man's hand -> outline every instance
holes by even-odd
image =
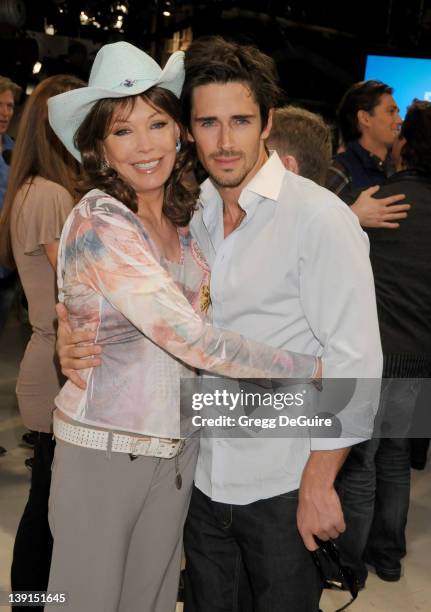
[[[339,449],[327,451],[312,451],[310,457],[304,470],[299,491],[299,501],[297,513],[297,526],[306,547],[310,551],[316,550],[318,546],[313,536],[318,536],[321,540],[336,539],[346,528],[339,498],[334,486],[335,478],[350,449]]]
[[[405,194],[399,194],[380,199],[372,197],[381,188],[378,186],[373,186],[363,191],[351,206],[351,210],[356,214],[359,219],[361,226],[372,228],[380,228],[395,229],[399,227],[398,221],[407,217],[407,212],[410,208],[410,204],[394,204],[405,199]]]
[[[92,367],[98,367],[101,363],[101,359],[94,356],[101,353],[101,347],[93,344],[83,346],[81,343],[90,343],[94,341],[96,336],[94,332],[77,330],[73,331],[70,325],[67,308],[61,303],[56,305],[56,310],[58,318],[58,325],[56,349],[60,361],[62,373],[72,382],[78,387],[82,389],[86,389],[86,384],[78,375],[76,370],[85,369]]]

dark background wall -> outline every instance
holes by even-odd
[[[226,0],[191,0],[183,2],[176,0],[0,0],[0,73],[14,78],[23,85],[36,79],[31,73],[36,60],[43,61],[40,46],[28,32],[45,32],[47,25],[52,25],[56,35],[83,39],[98,44],[121,39],[127,40],[154,54],[162,62],[171,48],[173,33],[191,31],[193,37],[210,34],[218,34],[244,42],[254,43],[275,59],[283,87],[289,99],[330,116],[342,94],[351,83],[363,78],[366,53],[431,57],[431,0],[362,0],[358,2],[336,1]],[[81,62],[83,71],[89,70],[91,54]]]

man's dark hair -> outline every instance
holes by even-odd
[[[185,81],[181,97],[184,123],[190,128],[190,122],[192,95],[194,88],[213,83],[225,84],[231,82],[244,83],[250,90],[259,107],[263,130],[267,126],[269,110],[277,105],[281,93],[277,83],[277,74],[273,60],[253,46],[247,46],[228,41],[218,36],[212,36],[196,39],[185,53]]]
[[[310,179],[319,184],[324,184],[331,157],[332,148],[330,128],[321,116],[299,107],[289,106],[276,109],[273,115],[273,121],[271,131],[267,141],[267,146],[271,149],[275,149],[280,156],[291,155],[296,159],[300,175]]]
[[[404,167],[417,170],[424,173],[431,175],[431,102],[427,101],[422,101],[415,99],[409,107],[403,123],[401,127],[400,138],[406,141],[401,150],[401,157]]]
[[[355,83],[344,95],[337,110],[337,118],[344,144],[357,140],[361,137],[361,132],[359,128],[357,115],[358,111],[363,110],[372,114],[375,107],[379,104],[381,96],[385,94],[393,95],[393,88],[380,81],[371,80]]]

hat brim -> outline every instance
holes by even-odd
[[[53,130],[69,152],[80,162],[82,161],[80,153],[74,144],[75,135],[78,129],[96,102],[102,99],[111,98],[119,98],[137,95],[144,92],[152,87],[157,86],[169,90],[179,98],[184,81],[184,53],[180,51],[174,53],[169,59],[157,80],[151,79],[144,79],[128,82],[125,87],[124,81],[112,89],[101,88],[89,86],[76,89],[54,96],[48,100],[48,106],[49,122]]]

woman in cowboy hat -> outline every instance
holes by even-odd
[[[104,347],[101,367],[83,370],[87,388],[81,389],[68,382],[57,397],[53,428],[57,439],[50,503],[50,522],[55,542],[48,591],[69,593],[69,610],[165,612],[174,611],[180,567],[183,525],[188,506],[198,444],[185,423],[180,423],[180,378],[195,376],[195,367],[230,377],[314,377],[316,358],[278,351],[227,331],[214,329],[205,319],[209,310],[209,269],[187,228],[198,193],[184,187],[183,180],[187,168],[185,132],[181,125],[178,99],[184,76],[182,51],[173,54],[163,71],[147,54],[122,41],[102,48],[95,59],[88,87],[52,98],[49,105],[51,126],[71,153],[82,162],[85,178],[80,190],[85,194],[67,220],[60,243],[58,278],[60,298],[67,306],[74,326],[97,332],[96,342]]]

